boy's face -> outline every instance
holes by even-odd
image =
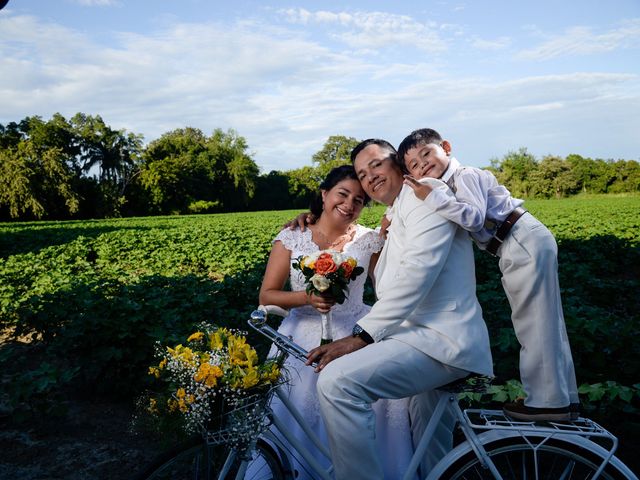
[[[404,159],[405,166],[409,172],[414,178],[419,179],[428,177],[437,179],[441,177],[449,166],[449,155],[450,147],[447,141],[443,141],[442,144],[431,143],[417,146],[408,150],[405,154]]]

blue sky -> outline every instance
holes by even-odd
[[[78,112],[101,116],[113,128],[143,134],[146,143],[173,129],[191,126],[210,134],[215,128],[234,129],[247,140],[252,156],[264,173],[311,165],[311,158],[331,135],[384,138],[397,145],[413,128],[433,127],[453,143],[453,152],[464,165],[487,166],[491,160],[523,146],[537,157],[575,153],[594,158],[640,160],[640,0],[492,1],[311,1],[113,0],[11,0],[0,13],[0,124],[5,124],[36,114],[48,120],[56,111],[69,118]]]

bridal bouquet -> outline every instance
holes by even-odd
[[[346,298],[346,291],[348,283],[364,272],[363,268],[358,266],[355,258],[346,256],[339,252],[331,250],[323,250],[310,255],[298,257],[292,265],[294,269],[301,271],[305,279],[307,294],[330,292],[337,303],[342,304]],[[332,342],[330,322],[330,311],[329,314],[321,314],[322,320],[322,329],[321,344]]]
[[[149,373],[165,383],[164,393],[149,398],[147,412],[158,416],[164,413],[179,414],[182,418],[184,428],[189,432],[197,431],[205,425],[210,431],[212,422],[223,421],[226,412],[241,404],[245,399],[259,392],[268,391],[271,386],[277,383],[280,376],[280,368],[274,359],[260,363],[255,349],[246,342],[246,338],[242,333],[223,328],[202,324],[186,341],[185,345],[180,344],[173,347],[163,347],[159,344],[156,345],[156,355],[160,360],[158,364],[149,368]],[[252,420],[244,418],[244,422]]]

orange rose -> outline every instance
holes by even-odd
[[[354,267],[351,264],[351,263],[345,261],[340,266],[343,270],[345,279],[350,277]]]
[[[315,263],[315,270],[317,274],[324,275],[331,273],[337,270],[337,266],[334,261],[331,255],[327,253],[322,253],[317,259]]]

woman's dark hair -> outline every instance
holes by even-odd
[[[352,179],[358,181],[358,180],[355,170],[352,165],[341,165],[343,166],[336,167],[331,170],[319,186],[319,191],[315,198],[311,201],[310,208],[311,213],[318,219],[322,213],[323,205],[322,195],[321,191],[323,190],[327,191],[332,189],[338,183],[345,179]],[[371,198],[364,192],[364,205],[368,204]]]

